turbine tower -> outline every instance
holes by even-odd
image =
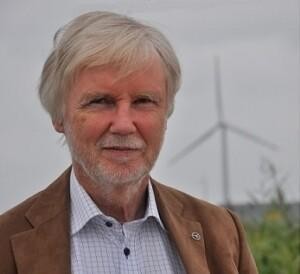
[[[189,144],[179,152],[173,157],[171,159],[170,163],[174,164],[180,161],[195,149],[209,139],[212,135],[218,131],[220,131],[221,154],[222,178],[222,183],[224,199],[224,205],[230,207],[231,203],[229,164],[228,147],[228,133],[231,132],[236,134],[253,142],[268,148],[272,150],[276,150],[277,146],[266,140],[238,127],[231,124],[225,121],[223,104],[222,95],[221,72],[220,63],[220,57],[215,55],[214,60],[214,70],[215,92],[216,100],[217,116],[217,120],[216,124]]]

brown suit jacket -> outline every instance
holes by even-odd
[[[210,204],[159,183],[153,181],[153,187],[160,215],[164,224],[168,231],[170,239],[175,243],[188,274],[232,274],[236,273],[249,274],[257,273],[256,267],[246,241],[243,229],[237,217],[228,210]],[[69,192],[69,184],[70,168],[53,183],[43,191],[35,195],[9,211],[0,216],[0,274],[70,274],[70,255],[69,214],[70,203]],[[193,239],[192,232],[200,233],[200,239]]]

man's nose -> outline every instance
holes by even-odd
[[[110,128],[110,132],[114,134],[126,135],[134,133],[136,130],[136,128],[132,113],[130,106],[126,105],[121,105],[123,106],[117,106],[112,118],[112,122]]]

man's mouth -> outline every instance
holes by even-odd
[[[103,156],[106,158],[111,160],[115,162],[119,162],[122,163],[127,162],[131,160],[133,160],[140,156],[141,152],[141,149],[131,147],[123,146],[111,146],[107,147],[102,147]]]
[[[135,137],[113,136],[108,136],[104,138],[103,138],[99,141],[98,146],[102,151],[103,155],[105,158],[109,158],[114,161],[127,161],[131,159],[134,159],[138,157],[142,154],[146,147],[143,141],[139,138]]]
[[[136,151],[140,149],[137,148],[129,147],[125,147],[121,146],[123,147],[117,146],[112,146],[108,147],[103,147],[104,150],[123,151]]]

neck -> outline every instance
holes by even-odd
[[[74,168],[75,175],[81,185],[90,196],[98,207],[105,215],[113,217],[121,223],[132,221],[143,217],[146,209],[148,195],[147,190],[149,180],[149,176],[146,176],[135,182],[126,183],[118,185],[119,184],[112,185],[105,183],[93,182],[90,178],[86,176],[81,176],[83,175]]]

